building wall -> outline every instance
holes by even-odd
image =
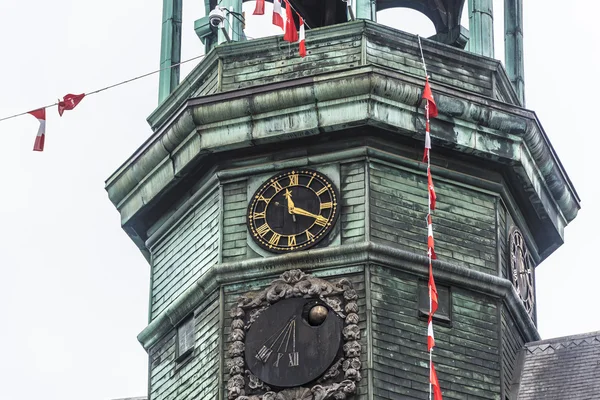
[[[511,392],[511,386],[515,381],[521,377],[515,375],[515,371],[517,375],[519,375],[518,364],[518,354],[520,350],[524,348],[525,341],[515,324],[512,317],[505,307],[502,307],[501,311],[502,347],[501,349],[502,353],[503,388],[505,397],[512,400],[510,396]]]
[[[435,251],[440,259],[491,274],[497,274],[496,223],[496,203],[494,197],[434,178],[434,184],[438,200],[433,219],[433,229],[435,241]],[[428,205],[426,175],[375,161],[371,161],[369,165],[370,225],[371,240],[377,242],[420,254],[426,253],[427,233],[426,216]]]
[[[191,210],[151,249],[152,255],[151,319],[153,319],[163,311],[179,296],[212,266],[218,262],[219,242],[219,191],[215,188],[208,193],[206,198]]]
[[[194,349],[192,355],[181,362],[176,361],[177,332],[175,328],[149,350],[150,385],[149,390],[151,400],[217,399],[219,387],[218,375],[220,358],[219,349],[219,294],[216,290],[200,304],[194,313]]]
[[[375,397],[384,399],[395,398],[425,399],[428,395],[429,387],[428,381],[427,321],[419,316],[417,310],[417,297],[418,277],[384,266],[373,266],[370,270],[372,307],[373,357],[373,381]],[[434,323],[436,343],[433,356],[445,399],[500,399],[500,363],[496,300],[492,298],[456,287],[451,287],[452,315],[450,324]]]

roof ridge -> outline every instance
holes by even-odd
[[[574,347],[582,345],[587,345],[594,344],[594,342],[600,342],[600,331],[595,331],[586,333],[547,339],[533,342],[529,342],[525,344],[525,348],[531,353],[537,350],[544,351],[549,348],[556,350],[561,347]]]

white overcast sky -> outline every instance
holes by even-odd
[[[39,123],[29,115],[0,123],[0,228],[0,387],[1,399],[102,400],[147,394],[147,357],[136,336],[147,324],[149,267],[139,252],[120,227],[119,215],[106,196],[103,181],[152,133],[145,120],[157,104],[158,74],[124,86],[85,98],[76,109],[59,118],[55,108],[47,110],[46,151],[38,153],[31,151]],[[525,53],[527,106],[536,112],[583,201],[578,218],[565,231],[565,244],[537,269],[538,327],[543,338],[600,330],[597,294],[600,267],[594,250],[599,246],[596,228],[600,223],[598,172],[598,129],[594,120],[599,111],[600,36],[596,16],[600,6],[590,1],[557,2],[526,0],[525,5]],[[2,0],[0,4],[0,117],[34,109],[54,102],[66,93],[88,92],[158,68],[162,6],[160,1]],[[203,1],[184,0],[183,60],[202,54],[204,48],[193,32],[193,21],[203,16]],[[407,12],[400,14],[389,11],[380,16],[380,22],[426,36],[432,33],[431,25]],[[267,15],[262,21],[248,20],[248,36],[260,36],[260,26],[269,26]],[[502,31],[501,1],[494,1],[497,31]],[[503,57],[502,36],[496,35],[496,57]],[[186,74],[193,65],[182,69]]]

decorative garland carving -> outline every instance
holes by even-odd
[[[299,270],[290,270],[285,272],[262,291],[248,293],[240,297],[230,313],[232,320],[229,338],[230,342],[226,364],[229,371],[229,379],[226,387],[228,400],[324,400],[331,399],[342,400],[356,392],[356,385],[361,379],[360,369],[361,365],[360,356],[361,352],[357,294],[349,280],[344,278],[334,283],[306,274]],[[244,341],[246,333],[262,312],[272,304],[280,300],[294,297],[318,298],[326,303],[344,320],[343,337],[343,357],[339,358],[317,381],[312,387],[300,387],[286,389],[276,392],[246,369],[244,358]]]

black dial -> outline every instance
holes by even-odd
[[[316,171],[306,170],[292,170],[273,176],[260,187],[253,196],[248,207],[248,227],[255,242],[265,249],[274,252],[283,252],[309,248],[316,244],[326,236],[332,229],[339,213],[337,203],[338,199],[337,190],[331,181],[325,176]]]
[[[323,374],[332,364],[339,354],[342,338],[343,320],[324,303],[316,299],[292,298],[279,301],[263,311],[247,332],[245,344],[245,356],[246,364],[252,373],[261,380],[269,385],[283,388],[303,385],[314,380]]]

